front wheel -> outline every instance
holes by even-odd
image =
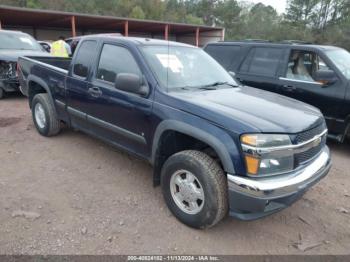
[[[58,119],[52,103],[49,98],[49,95],[46,93],[41,93],[36,95],[33,99],[32,106],[32,115],[34,123],[38,132],[42,135],[47,137],[57,135],[60,131],[60,122]]]
[[[161,176],[161,180],[163,195],[168,207],[175,216],[175,217],[188,226],[196,228],[207,228],[215,225],[226,215],[228,210],[227,187],[227,182],[225,174],[219,164],[205,153],[198,151],[189,150],[177,153],[170,157],[165,163],[162,169]]]
[[[4,91],[0,86],[0,98],[1,100],[4,96]]]

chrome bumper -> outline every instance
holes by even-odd
[[[255,197],[261,199],[267,199],[267,200],[284,197],[307,189],[326,175],[331,167],[330,150],[326,146],[316,159],[309,163],[304,167],[291,173],[279,176],[258,178],[249,178],[227,174],[229,190],[251,197]]]

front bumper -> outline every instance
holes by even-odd
[[[228,174],[229,201],[230,205],[230,215],[242,220],[254,220],[269,215],[289,206],[301,197],[307,190],[321,179],[327,175],[331,167],[331,162],[330,151],[326,145],[321,153],[310,163],[303,167],[291,173],[279,176],[258,178],[250,178],[232,175]]]
[[[16,92],[20,90],[19,87],[19,82],[18,78],[10,78],[8,79],[0,79],[0,88],[7,92]]]

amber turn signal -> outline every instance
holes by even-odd
[[[256,175],[258,172],[259,167],[260,159],[253,157],[254,156],[245,155],[245,159],[248,173],[252,175]]]

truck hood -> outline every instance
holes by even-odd
[[[273,93],[257,89],[250,87],[244,86],[236,88],[212,90],[208,91],[171,93],[171,95],[185,102],[185,106],[181,110],[187,111],[192,114],[196,114],[227,129],[238,132],[252,132],[257,131],[269,133],[296,133],[313,128],[324,121],[323,116],[317,108],[296,100]]]
[[[1,48],[0,53],[0,61],[6,61],[13,62],[17,62],[18,58],[24,56],[50,56],[50,54],[46,52],[38,50],[7,50],[9,49],[3,50]]]

